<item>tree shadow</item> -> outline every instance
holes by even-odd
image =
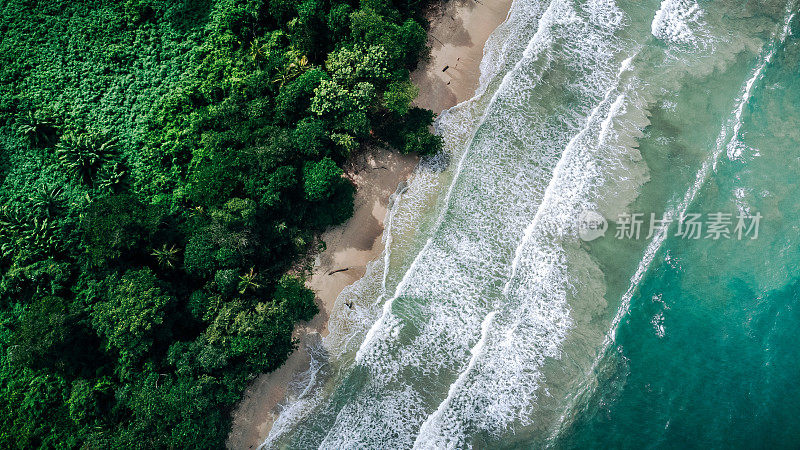
[[[210,15],[212,4],[212,0],[179,0],[171,7],[166,16],[166,18],[173,28],[183,32],[199,28],[205,26]]]

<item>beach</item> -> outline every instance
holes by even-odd
[[[327,323],[336,299],[343,289],[364,275],[367,263],[378,258],[383,250],[383,224],[390,198],[400,184],[411,177],[418,162],[417,156],[403,155],[378,148],[371,148],[355,158],[345,173],[356,186],[354,214],[346,223],[328,230],[321,236],[326,245],[325,250],[316,256],[312,275],[306,284],[315,292],[320,311],[311,322],[297,327],[294,337],[300,342],[297,349],[277,371],[258,376],[247,390],[243,399],[234,411],[232,428],[226,446],[231,449],[257,448],[265,439],[279,410],[279,404],[285,397],[287,385],[294,376],[308,367],[309,359],[305,345],[327,335]],[[478,84],[484,44],[495,28],[505,20],[511,0],[481,1],[453,1],[430,11],[428,41],[432,54],[411,76],[420,90],[413,104],[438,113],[472,97]]]
[[[428,109],[438,113],[472,97],[478,85],[480,74],[480,64],[483,56],[484,46],[490,35],[506,18],[511,5],[511,0],[490,0],[478,2],[474,0],[454,0],[435,10],[429,15],[430,25],[428,36],[428,44],[431,49],[430,58],[411,75],[412,80],[419,88],[419,94],[413,103],[417,106]]]
[[[310,322],[297,326],[293,337],[299,341],[298,348],[281,367],[272,372],[258,376],[247,390],[244,398],[234,413],[234,421],[227,448],[238,449],[257,448],[265,438],[277,413],[276,408],[285,395],[288,384],[295,375],[308,367],[309,359],[305,345],[327,335],[327,323],[336,298],[343,289],[363,276],[367,263],[379,257],[383,249],[382,236],[389,198],[399,184],[410,177],[418,162],[417,156],[404,155],[378,148],[373,148],[355,158],[345,175],[356,184],[353,216],[344,224],[327,230],[321,237],[326,244],[326,249],[315,257],[314,269],[307,285],[316,293],[316,302],[320,311]]]

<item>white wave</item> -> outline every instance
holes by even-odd
[[[481,325],[481,336],[471,351],[471,357],[467,366],[461,373],[455,382],[451,385],[447,396],[434,413],[429,416],[421,426],[413,448],[443,448],[454,449],[464,444],[458,438],[457,429],[450,434],[435,433],[440,431],[443,414],[450,408],[457,391],[466,384],[468,375],[475,367],[479,359],[483,354],[492,321],[498,311],[492,311],[486,316]]]
[[[454,388],[452,402],[441,410],[440,419],[430,419],[418,441],[425,442],[427,433],[460,443],[467,424],[489,431],[499,431],[523,412],[516,397],[525,399],[509,370],[516,372],[533,394],[539,376],[536,369],[546,357],[557,355],[559,338],[567,331],[568,313],[553,302],[563,301],[566,287],[541,293],[539,302],[524,302],[525,297],[516,286],[512,298],[506,298],[494,287],[508,278],[514,247],[508,247],[509,240],[519,239],[529,219],[536,213],[553,169],[571,135],[585,125],[590,105],[600,100],[614,81],[616,72],[610,63],[617,51],[613,47],[612,28],[599,28],[591,21],[616,15],[592,15],[602,5],[612,10],[612,2],[593,2],[592,9],[577,10],[568,2],[552,2],[540,20],[538,28],[516,68],[506,74],[489,107],[487,115],[475,132],[460,160],[447,193],[435,236],[422,250],[356,354],[356,363],[367,370],[371,379],[354,400],[370,406],[354,414],[337,414],[336,426],[347,423],[347,428],[366,435],[375,434],[361,426],[363,415],[382,405],[375,399],[369,400],[367,392],[381,391],[384,400],[397,390],[396,384],[414,377],[417,390],[438,379],[458,378],[469,365],[470,346],[481,338],[481,318],[497,307],[505,309],[497,324],[498,332],[490,331],[491,348],[474,368],[479,379],[509,380],[507,387],[481,395],[488,407],[477,412],[461,391],[475,392],[479,386],[469,374],[464,388]],[[561,123],[532,118],[527,108],[545,97],[560,96],[564,86],[540,85],[542,75],[556,64],[574,73],[577,78],[567,87],[572,105],[564,110],[566,120]],[[508,337],[521,337],[527,343],[542,342],[527,353],[515,349],[519,365],[503,364],[503,355],[496,352],[505,345],[510,349],[517,341]],[[543,290],[549,290],[554,273],[546,270],[537,284]],[[391,445],[403,445],[405,437],[398,437]],[[560,42],[559,53],[552,51],[555,42]],[[442,402],[429,405],[436,409]]]
[[[584,252],[574,250],[577,233],[570,233],[577,213],[588,206],[595,206],[590,199],[597,196],[602,186],[615,183],[613,170],[607,171],[600,167],[623,169],[631,179],[620,191],[629,190],[645,180],[642,169],[630,164],[639,158],[631,157],[630,134],[637,135],[647,121],[643,111],[638,109],[635,90],[629,94],[612,95],[617,87],[606,90],[599,104],[592,109],[579,132],[570,140],[556,166],[541,203],[515,251],[510,275],[503,287],[500,309],[491,329],[481,334],[482,353],[474,354],[469,365],[451,386],[447,397],[421,428],[415,446],[425,448],[462,447],[467,444],[466,432],[479,430],[498,433],[514,422],[529,423],[542,380],[541,366],[547,359],[560,357],[562,344],[573,321],[567,301],[571,291],[573,296],[603,303],[602,273]],[[579,23],[575,15],[553,9],[558,16],[571,23]],[[617,72],[619,78],[632,64],[628,57]],[[617,131],[612,131],[614,121],[624,123]],[[615,73],[607,68],[597,72]],[[547,46],[537,45],[539,51]]]
[[[641,127],[647,123],[644,106],[649,100],[639,95],[632,73],[635,61],[631,55],[618,66],[623,53],[613,33],[626,19],[610,1],[595,0],[579,6],[568,0],[552,0],[545,10],[518,6],[534,2],[517,1],[512,8],[503,37],[497,39],[497,53],[512,50],[520,55],[513,68],[481,81],[480,96],[442,114],[436,124],[455,163],[453,170],[440,174],[419,173],[392,211],[392,234],[413,232],[423,202],[435,199],[436,218],[418,241],[419,249],[388,237],[383,259],[372,266],[367,277],[342,294],[357,296],[362,315],[353,323],[332,321],[332,338],[325,340],[345,381],[325,391],[320,389],[294,403],[279,419],[266,445],[272,446],[294,431],[295,446],[333,448],[467,446],[469,433],[498,433],[518,423],[529,424],[535,407],[545,393],[542,368],[546,360],[561,357],[570,326],[584,325],[604,307],[602,273],[579,245],[572,231],[574,214],[587,206],[613,212],[630,202],[646,174],[634,145]],[[607,335],[585,336],[587,342],[603,342],[607,349],[631,300],[627,293]],[[512,65],[507,57],[489,53],[484,60]],[[395,262],[392,249],[412,254],[402,264]],[[560,71],[570,74],[566,81],[544,77]],[[523,50],[512,34],[529,37]],[[630,281],[639,283],[649,262]],[[522,18],[524,11],[538,11],[541,16]],[[437,198],[431,191],[446,188],[446,195]],[[654,256],[650,244],[642,262]],[[611,200],[603,192],[621,193]],[[576,297],[588,301],[569,304]]]
[[[703,17],[703,11],[695,0],[663,0],[651,23],[651,32],[653,36],[670,44],[697,46],[698,42],[698,38],[696,32],[698,28],[702,28],[705,24]]]
[[[385,248],[381,260],[368,264],[367,271],[364,277],[344,290],[337,300],[329,323],[330,333],[324,340],[326,350],[325,355],[332,354],[334,361],[346,358],[346,353],[354,342],[358,345],[369,339],[364,339],[365,334],[374,328],[376,321],[380,321],[381,311],[388,307],[380,302],[396,289],[391,286],[390,258],[397,247],[407,252],[412,249],[407,248],[408,240],[394,242],[394,235],[407,234],[418,226],[420,210],[429,208],[437,193],[452,175],[448,173],[441,174],[436,161],[443,159],[441,155],[423,161],[417,170],[407,191],[398,194],[387,216],[387,228],[384,234]],[[528,32],[541,15],[543,4],[537,1],[524,1],[518,0],[513,3],[507,22],[499,27],[505,35],[498,37],[492,36],[485,47],[481,70],[480,86],[475,97],[440,115],[435,125],[439,133],[448,133],[446,146],[451,155],[460,157],[475,128],[481,119],[482,113],[497,87],[489,90],[489,85],[495,77],[503,74],[510,69],[498,63],[490,65],[489,61],[517,61],[529,38]],[[266,441],[262,444],[262,448],[272,448],[293,432],[311,415],[324,409],[328,394],[309,380],[313,379],[321,369],[320,365],[328,368],[326,363],[321,364],[312,357],[312,367],[299,377],[297,391],[315,389],[309,395],[288,399],[284,409],[275,422]],[[361,318],[342,317],[342,312],[349,309],[340,307],[346,300],[363,307],[357,308]],[[413,271],[409,268],[401,272],[405,274]],[[364,304],[365,299],[372,304]]]

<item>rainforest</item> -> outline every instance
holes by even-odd
[[[402,153],[435,154],[442,140],[430,133],[433,112],[409,106],[417,91],[408,74],[428,52],[420,1],[258,0],[194,0],[60,1],[8,0],[0,4],[0,448],[210,448],[222,446],[230,427],[230,411],[255,375],[279,367],[296,345],[291,336],[296,322],[310,319],[317,310],[313,293],[304,284],[310,256],[324,247],[318,232],[347,219],[353,210],[353,184],[343,175],[342,164],[367,145],[388,146]]]

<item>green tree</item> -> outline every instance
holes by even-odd
[[[278,205],[287,192],[295,188],[298,182],[295,167],[291,166],[281,166],[276,169],[269,175],[267,184],[259,187],[257,193],[260,198],[260,204],[266,207],[274,207]]]
[[[311,201],[321,201],[331,196],[336,186],[344,182],[342,177],[343,173],[342,169],[338,167],[332,159],[326,157],[317,162],[308,162],[304,167],[303,174],[305,197]]]
[[[389,56],[384,61],[391,70],[403,68],[413,68],[416,62],[423,54],[427,38],[425,31],[420,24],[413,19],[409,19],[398,25],[395,18],[387,17],[376,12],[381,8],[361,7],[363,8],[351,14],[351,35],[357,41],[366,43],[370,45],[381,45]]]
[[[293,321],[301,320],[308,321],[319,311],[314,301],[315,297],[314,293],[305,286],[302,279],[289,275],[284,275],[280,280],[277,285],[273,301],[288,313],[293,315]]]
[[[402,153],[416,153],[421,155],[432,154],[441,151],[442,145],[442,137],[431,134],[430,129],[434,116],[431,111],[418,108],[411,108],[405,118],[402,130],[400,134],[402,141],[400,146]]]
[[[31,367],[54,367],[57,362],[64,360],[66,347],[69,341],[71,328],[71,318],[64,299],[56,296],[47,296],[34,300],[22,313],[19,318],[18,331],[15,336],[15,346],[12,353],[14,361],[19,364]]]
[[[312,101],[312,111],[327,121],[332,129],[346,131],[358,137],[363,137],[368,134],[370,127],[367,111],[375,102],[375,91],[374,86],[367,82],[359,82],[351,89],[346,89],[336,82],[325,80],[315,91],[315,96]]]
[[[349,33],[350,15],[352,11],[352,7],[346,3],[333,4],[326,18],[326,23],[330,34],[330,38],[335,41],[339,41]]]
[[[358,46],[354,48],[343,47],[329,54],[325,64],[326,68],[331,75],[332,80],[346,87],[352,87],[359,82],[367,82],[381,84],[389,80],[390,72],[387,65],[388,55],[385,49],[379,45],[373,45],[368,47]]]
[[[223,269],[217,271],[215,274],[214,280],[217,287],[222,294],[226,296],[232,296],[236,292],[239,285],[239,280],[234,269]]]
[[[282,119],[286,123],[296,120],[305,111],[311,106],[311,99],[314,95],[314,91],[320,84],[324,80],[328,78],[328,75],[320,69],[312,69],[305,72],[290,83],[282,86],[275,100],[275,112],[278,118]]]
[[[407,114],[411,103],[418,94],[418,88],[406,79],[405,81],[398,81],[391,83],[384,94],[384,106],[390,111],[399,116],[403,116]]]
[[[170,295],[166,294],[153,273],[148,269],[128,270],[119,280],[114,275],[108,280],[109,286],[108,298],[95,304],[91,312],[93,326],[106,341],[106,350],[116,350],[126,365],[142,357],[151,349],[159,327],[164,324],[167,306],[175,301]]]
[[[319,0],[302,0],[297,6],[297,17],[291,20],[288,25],[291,45],[294,48],[304,54],[313,54],[319,51],[320,45],[323,38],[322,33],[325,29],[325,25],[323,11],[323,2]]]
[[[269,4],[268,10],[271,16],[278,22],[282,24],[286,23],[292,16],[295,12],[297,3],[295,0],[271,0]]]
[[[188,273],[197,277],[205,277],[212,273],[217,266],[215,256],[218,246],[212,241],[207,229],[201,229],[190,237],[187,243],[184,253],[184,262],[186,270]]]
[[[327,131],[325,125],[321,120],[311,117],[306,117],[297,124],[294,134],[294,138],[296,143],[296,147],[301,151],[304,157],[317,157],[322,156],[325,150],[325,146],[327,139]]]
[[[88,207],[81,222],[81,227],[84,237],[84,244],[91,262],[97,264],[126,255],[149,243],[162,219],[162,210],[158,207],[144,204],[134,195],[130,193],[121,193],[94,201]]]

